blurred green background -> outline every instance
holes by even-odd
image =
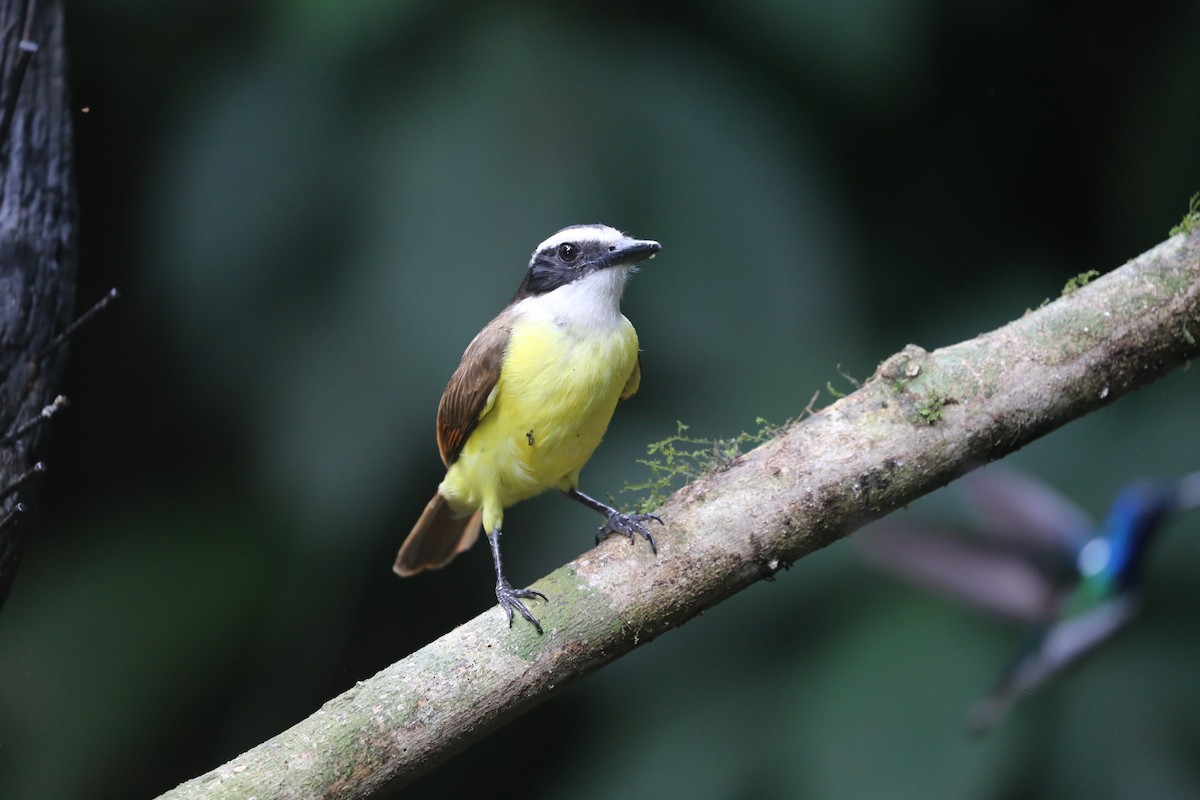
[[[0,798],[147,798],[227,760],[493,603],[491,563],[480,546],[445,570],[402,581],[390,572],[395,550],[442,476],[432,428],[437,399],[466,342],[512,296],[533,245],[568,223],[603,221],[665,245],[630,285],[624,308],[642,336],[644,380],[584,474],[583,489],[603,497],[647,476],[635,460],[683,419],[698,436],[728,436],[797,414],[828,381],[842,390],[910,341],[931,349],[992,329],[1038,305],[1080,271],[1115,267],[1164,238],[1200,185],[1200,6],[1188,1],[1100,6],[1023,2],[707,0],[696,4],[282,0],[74,0],[68,11],[82,223],[81,300],[119,286],[126,300],[74,341],[66,389],[74,407],[54,423],[41,522],[0,623]],[[846,541],[799,563],[593,676],[410,787],[411,798],[485,790],[530,798],[953,798],[1194,797],[1200,794],[1200,612],[1193,589],[1200,564],[1200,514],[1178,520],[1149,560],[1148,610],[1135,627],[1073,677],[1025,701],[995,735],[974,743],[963,735],[962,714],[998,674],[1019,632],[869,572]],[[1116,487],[1141,473],[1177,474],[1200,467],[1196,369],[1181,371],[1031,446],[1011,459],[1100,514]],[[597,519],[552,495],[520,506],[507,516],[506,565],[514,583],[527,584],[590,546]],[[952,515],[953,499],[943,491],[905,513]]]

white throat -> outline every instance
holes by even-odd
[[[550,316],[558,327],[571,329],[583,335],[610,331],[623,321],[620,309],[620,303],[631,266],[617,266],[593,272],[580,279],[541,295],[526,298],[518,302],[516,309],[519,313],[537,313]]]

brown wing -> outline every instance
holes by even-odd
[[[502,312],[479,333],[467,348],[458,367],[450,379],[439,404],[437,419],[437,441],[444,464],[448,467],[456,460],[469,436],[489,407],[498,378],[511,330],[511,316]]]

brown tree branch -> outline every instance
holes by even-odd
[[[403,785],[583,676],[856,528],[1111,401],[1200,355],[1200,231],[1173,238],[1098,280],[989,334],[929,353],[913,345],[885,361],[866,385],[717,472],[676,492],[661,511],[667,522],[657,559],[645,548],[630,548],[616,536],[534,584],[551,599],[537,610],[547,634],[540,638],[528,624],[509,629],[500,608],[491,609],[329,702],[309,718],[232,761],[169,792],[164,798],[367,798]]]

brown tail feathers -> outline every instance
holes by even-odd
[[[444,497],[439,492],[431,500],[405,540],[399,552],[393,570],[403,578],[427,569],[435,569],[445,566],[459,553],[469,548],[477,540],[481,527],[482,510],[477,511],[466,518],[454,512]]]

